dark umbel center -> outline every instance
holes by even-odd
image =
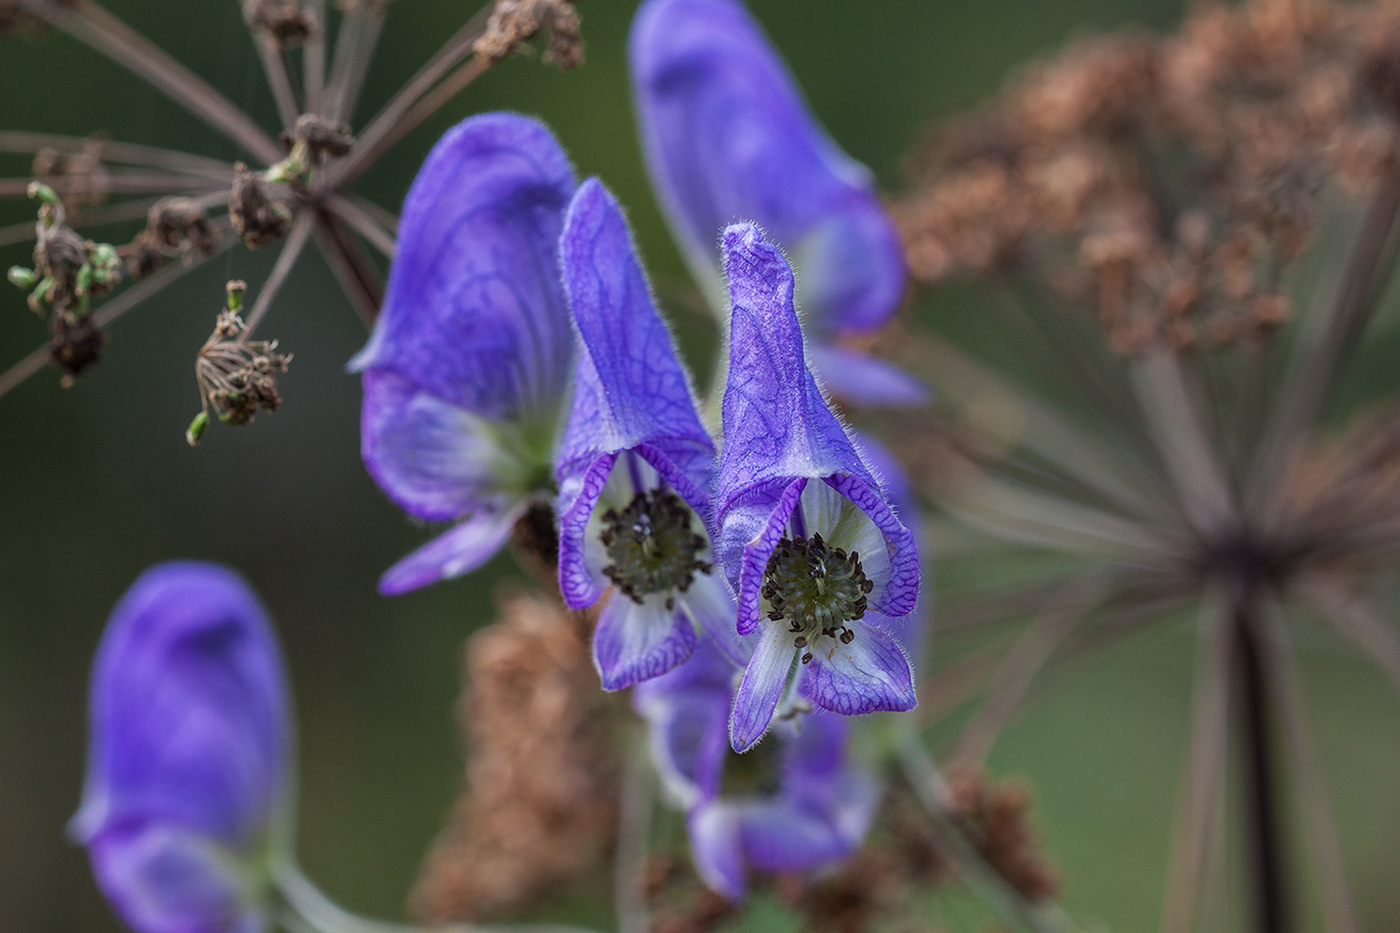
[[[707,544],[705,537],[694,532],[691,525],[693,513],[679,497],[669,490],[656,489],[636,494],[623,510],[608,509],[602,516],[605,527],[600,537],[611,562],[602,571],[624,594],[639,604],[649,594],[675,590],[685,592],[691,584],[696,572],[711,573],[713,566],[697,557]],[[668,598],[667,607],[672,608],[674,603]]]
[[[805,650],[801,659],[804,664],[811,660],[810,644],[822,635],[837,638],[844,644],[850,643],[856,634],[845,623],[863,618],[873,583],[866,577],[857,553],[831,547],[818,533],[808,539],[802,536],[785,537],[778,543],[767,564],[762,593],[772,607],[768,617],[774,621],[788,621],[797,647]]]

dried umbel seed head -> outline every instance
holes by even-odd
[[[714,565],[700,558],[708,540],[693,530],[693,511],[674,493],[664,488],[636,494],[623,510],[608,509],[602,517],[605,526],[600,536],[610,561],[602,572],[628,597],[639,604],[650,594],[688,591],[696,573],[711,574]]]
[[[949,778],[955,809],[975,827],[978,847],[983,857],[1020,893],[1033,902],[1052,897],[1059,889],[1058,873],[1045,860],[1030,822],[1030,792],[1014,781],[991,782],[976,767],[964,766]]]
[[[246,326],[238,314],[246,284],[235,281],[228,284],[229,309],[219,314],[214,330],[197,355],[196,376],[202,400],[202,411],[187,431],[187,439],[192,446],[197,443],[207,425],[210,410],[224,424],[243,425],[251,422],[259,409],[275,412],[281,401],[277,388],[277,375],[285,371],[293,356],[276,352],[277,341],[254,341],[245,339]]]
[[[245,166],[238,162],[230,196],[229,216],[234,228],[250,249],[258,249],[275,240],[286,236],[292,220],[292,213],[275,193],[274,186],[260,173],[247,170]]]
[[[765,572],[762,594],[770,605],[769,620],[776,622],[787,621],[798,648],[805,649],[801,660],[806,664],[812,657],[811,646],[822,636],[835,638],[845,644],[853,640],[856,634],[845,623],[863,618],[873,583],[865,574],[857,552],[847,553],[844,549],[831,547],[818,532],[809,539],[799,535],[783,538],[771,554]]]
[[[475,53],[494,62],[524,48],[527,41],[542,31],[546,34],[546,46],[542,57],[545,62],[565,70],[582,65],[584,45],[580,37],[580,17],[570,0],[497,0],[486,30],[474,45]]]
[[[171,258],[192,253],[209,256],[219,245],[220,237],[208,218],[204,208],[195,200],[185,197],[176,196],[159,200],[148,212],[146,228],[134,239],[125,260],[132,278],[140,278],[154,271]]]
[[[301,45],[319,28],[315,18],[310,11],[303,8],[300,0],[244,0],[243,8],[245,20],[251,28],[272,38],[281,49],[291,49]]]

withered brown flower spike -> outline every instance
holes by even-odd
[[[977,561],[1036,553],[1052,558],[1018,583],[970,588],[964,601],[945,597],[938,621],[946,667],[921,689],[925,709],[947,709],[988,690],[953,749],[954,760],[982,761],[998,734],[1052,669],[1066,667],[1150,624],[1199,612],[1193,723],[1163,929],[1192,930],[1201,880],[1222,855],[1217,815],[1224,804],[1229,740],[1239,742],[1254,929],[1286,932],[1300,925],[1291,833],[1280,834],[1281,764],[1303,800],[1308,851],[1319,859],[1320,899],[1328,930],[1359,929],[1292,652],[1290,627],[1305,619],[1331,626],[1400,687],[1400,637],[1376,599],[1400,555],[1400,404],[1394,392],[1333,439],[1322,416],[1346,421],[1347,411],[1329,412],[1395,266],[1400,189],[1400,6],[1306,0],[1194,5],[1178,33],[1160,38],[1135,34],[1086,39],[1020,77],[982,113],[955,122],[914,158],[914,185],[896,207],[913,275],[928,286],[966,277],[983,285],[1014,371],[997,372],[926,332],[908,330],[887,337],[886,352],[927,378],[942,394],[936,414],[903,417],[898,424],[921,491],[948,509],[947,525],[928,531],[929,542],[979,542]],[[985,631],[1030,619],[1009,649]],[[1324,207],[1337,225],[1317,234]]]
[[[117,249],[128,259],[129,279],[142,279],[174,257],[188,260],[127,301],[115,297],[111,314],[101,308],[84,326],[88,345],[101,345],[103,326],[238,238],[252,249],[283,242],[289,268],[309,242],[322,252],[355,311],[367,324],[373,320],[383,293],[382,272],[368,251],[392,255],[397,217],[351,192],[348,187],[397,142],[432,115],[494,63],[543,33],[545,61],[567,69],[583,62],[578,15],[568,0],[495,0],[481,9],[362,127],[349,127],[390,4],[377,0],[340,0],[330,22],[319,22],[320,5],[297,0],[243,0],[244,17],[260,57],[282,124],[279,132],[286,145],[186,67],[116,18],[94,0],[0,0],[0,33],[40,27],[60,29],[132,71],[240,146],[244,162],[234,167],[199,155],[137,145],[0,131],[0,151],[43,153],[35,167],[70,205],[105,199],[104,206],[73,220],[98,222],[139,218],[151,204],[123,198],[182,195],[215,214],[203,233],[166,241],[152,228]],[[44,346],[0,374],[0,396],[60,356]],[[0,180],[0,196],[23,195],[27,180]],[[300,46],[300,75],[294,80],[285,51]],[[146,172],[107,173],[108,162],[138,167]],[[312,225],[305,236],[295,236],[296,220],[304,215]],[[0,242],[18,240],[25,231],[0,229]],[[260,294],[260,307],[272,301],[276,286]]]

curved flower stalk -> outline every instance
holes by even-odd
[[[718,554],[738,594],[737,632],[760,637],[737,694],[731,722],[731,742],[738,752],[753,746],[766,731],[786,694],[789,707],[804,693],[817,705],[844,714],[911,709],[916,703],[908,659],[889,632],[889,618],[910,614],[917,600],[920,574],[914,536],[890,507],[886,494],[844,428],[828,408],[806,363],[802,333],[793,305],[793,273],[781,253],[750,223],[727,228],[723,240],[732,306],[729,371],[723,404],[724,449],[720,461],[717,498]]]
[[[814,365],[834,392],[863,404],[916,405],[928,400],[923,385],[892,367],[838,343],[838,338],[868,333],[886,322],[903,296],[906,274],[897,234],[877,196],[868,170],[842,152],[813,119],[786,69],[748,12],[736,0],[649,0],[638,10],[629,41],[632,82],[650,175],[691,266],[718,313],[726,306],[723,281],[715,257],[716,242],[726,225],[747,219],[759,223],[793,258],[799,273]]]
[[[562,404],[571,369],[572,343],[556,257],[565,211],[577,183],[567,158],[545,126],[523,116],[496,112],[470,118],[445,134],[425,161],[407,196],[385,304],[370,340],[350,366],[363,373],[362,454],[369,471],[390,497],[410,514],[425,521],[463,521],[389,570],[380,581],[381,592],[394,595],[475,569],[496,553],[532,503],[546,501]]]
[[[228,570],[199,562],[161,564],[144,573],[116,606],[101,643],[91,680],[89,765],[82,805],[70,826],[71,834],[88,848],[99,886],[129,925],[141,933],[220,933],[262,930],[268,910],[272,861],[290,851],[287,839],[291,760],[286,686],[278,650],[265,613],[244,583]]]
[[[638,687],[633,702],[648,723],[652,756],[670,799],[686,811],[692,854],[698,873],[708,886],[733,902],[745,898],[748,871],[807,872],[839,862],[854,853],[871,825],[880,792],[874,779],[851,765],[848,752],[849,720],[820,710],[779,725],[774,756],[736,756],[727,748],[726,727],[738,668],[711,644],[702,643],[688,664]]]
[[[620,689],[668,671],[692,655],[699,630],[709,632],[732,653],[740,650],[733,631],[734,603],[726,581],[715,575],[709,531],[715,463],[715,446],[700,421],[687,373],[676,356],[671,336],[656,312],[620,206],[599,181],[585,180],[571,204],[560,245],[563,278],[581,350],[572,410],[562,443],[558,466],[560,531],[559,582],[566,603],[583,609],[600,599],[610,581],[616,588],[600,615],[594,635],[594,659],[606,690]]]

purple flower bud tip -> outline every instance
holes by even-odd
[[[412,516],[429,521],[463,521],[392,568],[381,581],[381,592],[400,593],[475,569],[499,551],[519,517],[544,493],[572,366],[574,342],[558,271],[557,248],[565,211],[577,183],[569,161],[547,128],[533,120],[506,112],[473,116],[445,134],[423,164],[406,198],[384,307],[369,343],[351,364],[363,373],[362,456],[370,473],[392,499]]]
[[[114,609],[98,651],[91,682],[89,763],[82,805],[69,826],[73,837],[87,847],[99,885],[128,924],[141,933],[223,933],[261,929],[265,894],[256,880],[267,876],[267,862],[279,854],[289,764],[287,694],[279,652],[264,611],[246,585],[229,570],[210,564],[183,562],[157,565],[141,576]]]
[[[730,725],[732,746],[740,752],[753,746],[769,727],[793,677],[801,677],[814,703],[843,715],[912,708],[916,702],[910,665],[888,622],[914,610],[919,590],[919,565],[914,537],[898,516],[847,429],[829,409],[807,364],[803,335],[793,304],[794,276],[785,258],[751,223],[727,227],[723,238],[732,309],[728,379],[723,402],[724,447],[720,462],[717,492],[718,555],[737,592],[739,634],[757,633],[758,641],[737,694]]]

